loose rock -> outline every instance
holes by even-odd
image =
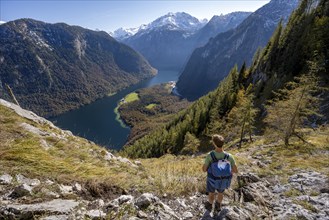
[[[58,214],[62,215],[66,215],[70,214],[73,210],[75,208],[79,205],[79,202],[78,202],[71,200],[67,200],[57,199],[48,202],[32,204],[13,204],[7,205],[5,208],[6,213],[7,211],[7,215],[13,214],[17,217],[15,218],[24,219],[32,219],[35,214],[41,215],[45,214],[50,215],[58,215]]]
[[[14,198],[19,198],[25,196],[31,195],[32,189],[34,189],[30,186],[24,183],[24,184],[21,185],[15,188],[11,194],[10,193],[9,197]]]
[[[5,185],[10,184],[11,184],[13,177],[8,174],[4,174],[0,176],[0,184],[7,184]]]
[[[140,208],[146,208],[151,204],[155,202],[159,201],[159,198],[153,195],[154,194],[147,193],[142,194],[139,198],[138,197],[135,203],[136,206]]]
[[[41,181],[40,183],[40,180],[36,179],[33,179],[27,178],[24,176],[20,174],[18,174],[17,176],[16,174],[16,179],[18,183],[23,184],[25,184],[31,186],[36,186],[40,185]]]
[[[86,216],[92,219],[103,219],[106,215],[107,214],[100,210],[89,210],[88,212],[87,210]]]

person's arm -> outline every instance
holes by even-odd
[[[202,168],[203,172],[207,172],[208,168],[208,167],[205,163]]]
[[[237,173],[238,173],[238,171],[235,160],[233,156],[234,155],[230,155],[230,159],[229,157],[230,162],[232,165],[232,174]]]
[[[232,173],[238,173],[238,170],[236,165],[235,164],[232,168]]]
[[[208,168],[210,164],[210,159],[211,161],[210,156],[209,154],[208,154],[205,159],[204,163],[202,167],[202,171],[205,172],[207,172]]]

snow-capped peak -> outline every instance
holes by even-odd
[[[148,32],[152,30],[163,28],[170,30],[182,30],[187,32],[192,33],[198,30],[204,26],[208,22],[207,19],[200,20],[184,12],[178,12],[174,13],[170,12],[165,15],[160,17],[152,22],[146,25],[142,25],[136,28],[120,28],[109,34],[113,37],[119,40],[123,40],[135,35],[135,34],[139,33],[143,34]]]
[[[152,28],[150,29],[166,26],[170,27],[172,29],[179,29],[191,32],[193,32],[201,28],[205,23],[204,21],[201,22],[196,18],[184,12],[179,12],[173,13],[171,12],[157,19],[148,25],[148,28]]]
[[[120,28],[116,30],[112,33],[109,34],[116,39],[123,40],[131,36],[135,35],[138,31],[143,30],[148,26],[144,24],[140,26],[135,28]]]
[[[5,21],[0,21],[0,25],[6,23]]]

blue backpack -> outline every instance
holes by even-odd
[[[232,168],[229,160],[229,154],[225,153],[224,159],[218,160],[216,157],[214,152],[211,152],[210,155],[212,159],[212,163],[210,165],[208,169],[208,178],[212,179],[216,184],[216,188],[221,189],[226,189],[230,187],[232,176],[232,172],[231,174]]]

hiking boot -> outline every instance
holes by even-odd
[[[217,212],[217,213],[221,211],[221,203],[217,202],[215,202],[215,212]]]
[[[205,205],[205,209],[210,212],[212,211],[212,204],[208,201],[207,201],[203,204]]]

